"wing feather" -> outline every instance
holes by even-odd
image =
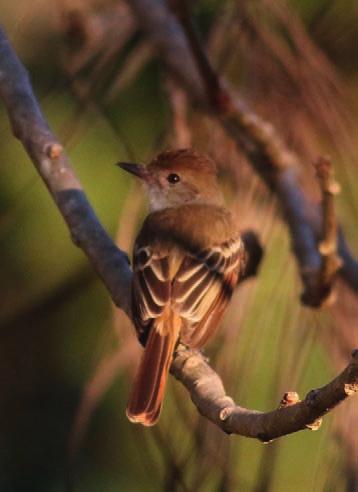
[[[243,246],[239,236],[218,246],[200,251],[194,256],[186,257],[173,283],[172,296],[177,309],[184,321],[181,336],[182,340],[193,348],[202,346],[212,334],[218,323],[231,297],[238,280],[240,269]]]
[[[193,253],[182,251],[178,267],[173,276],[171,266],[174,256],[170,251],[164,252],[155,251],[152,246],[147,244],[135,250],[134,264],[133,301],[134,316],[140,335],[146,337],[153,320],[161,316],[168,305],[181,317],[182,323],[181,337],[185,343],[193,347],[201,346],[212,333],[223,313],[231,297],[233,291],[237,283],[240,270],[243,246],[240,237],[237,237],[218,245]]]
[[[213,299],[210,305],[206,310],[205,314],[199,323],[194,327],[196,329],[182,330],[182,341],[192,348],[198,348],[203,346],[209,338],[211,338],[218,327],[220,320],[229,302],[233,291],[237,283],[237,275],[235,272],[231,272],[226,278],[221,288]]]

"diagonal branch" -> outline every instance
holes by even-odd
[[[172,13],[164,0],[131,0],[129,4],[142,27],[155,46],[160,57],[170,71],[186,90],[192,101],[215,118],[246,154],[250,162],[255,170],[278,199],[291,235],[292,246],[297,259],[304,288],[302,296],[304,304],[317,306],[317,293],[322,261],[318,246],[321,224],[320,210],[309,201],[299,183],[298,177],[301,166],[299,157],[288,148],[272,125],[253,112],[237,94],[227,89],[227,83],[215,76],[204,51],[200,46],[194,33],[186,10],[181,6],[181,2],[173,1],[176,12],[180,11],[179,20]],[[358,292],[358,263],[353,257],[341,232],[338,236],[338,251],[343,263],[338,273],[354,291]],[[318,304],[324,302],[323,297]]]
[[[115,303],[130,316],[130,291],[131,271],[126,254],[116,247],[99,222],[86,198],[79,181],[74,174],[60,143],[50,130],[42,114],[31,87],[27,73],[12,48],[3,31],[0,28],[0,96],[6,107],[15,136],[20,140],[50,192],[69,229],[74,243],[82,249],[98,273]],[[304,401],[267,413],[244,409],[235,405],[232,399],[226,395],[220,378],[199,353],[194,353],[187,350],[178,350],[172,364],[172,372],[187,388],[200,413],[211,420],[226,432],[255,437],[265,441],[308,427],[333,407],[358,390],[358,351],[354,352],[352,361],[342,374],[326,386],[309,394]],[[248,248],[252,246],[252,256],[248,258],[248,275],[254,274],[262,251],[251,233],[247,232],[244,239]]]
[[[49,128],[35,97],[26,71],[16,55],[5,35],[4,31],[0,27],[0,96],[3,101],[8,113],[14,135],[20,140],[52,196],[70,231],[73,242],[82,249],[105,284],[115,304],[130,315],[129,289],[131,276],[131,271],[127,255],[115,245],[98,220],[83,191],[81,185],[70,166],[68,158],[64,152],[62,146]]]

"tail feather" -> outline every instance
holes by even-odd
[[[148,426],[154,425],[157,421],[160,414],[166,382],[173,354],[178,337],[179,331],[173,326],[164,334],[160,333],[154,324],[151,329],[148,338],[138,371],[126,410],[126,414],[130,421]]]

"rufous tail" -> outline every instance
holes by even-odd
[[[152,426],[157,422],[160,415],[167,378],[173,354],[179,334],[179,331],[176,326],[170,326],[170,330],[167,329],[165,334],[154,325],[150,331],[131,394],[127,405],[126,412],[128,419],[133,422],[148,426]]]

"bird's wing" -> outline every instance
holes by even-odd
[[[135,246],[133,263],[134,271],[132,290],[133,301],[132,303],[133,317],[141,340],[144,344],[152,321],[162,315],[166,306],[170,300],[171,292],[169,257],[167,252],[160,253],[156,251],[149,245]]]
[[[171,296],[174,301],[176,310],[184,321],[181,332],[181,338],[183,342],[194,348],[203,346],[208,338],[210,338],[218,324],[237,284],[239,275],[242,268],[244,253],[244,247],[239,234],[236,237],[219,245],[207,248],[197,253],[186,256],[181,265],[174,279]]]
[[[243,260],[244,247],[239,235],[221,244],[201,250],[195,253],[186,253],[181,256],[174,277],[172,263],[178,260],[176,256],[167,251],[159,252],[149,244],[135,248],[134,259],[133,304],[133,315],[141,341],[145,343],[146,338],[153,320],[164,321],[163,312],[169,304],[180,316],[184,320],[180,338],[191,347],[202,346],[212,334],[220,319],[230,299],[238,280]],[[166,326],[161,323],[157,323],[156,330],[165,332]]]

